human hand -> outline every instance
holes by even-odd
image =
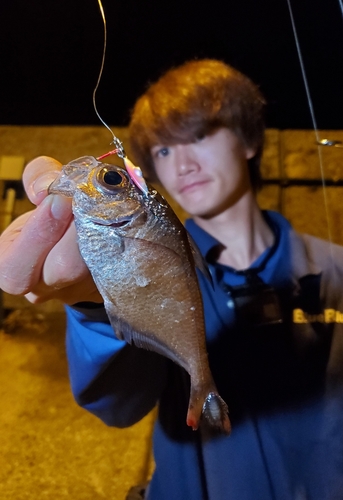
[[[71,200],[62,196],[48,193],[48,188],[51,183],[58,175],[62,165],[50,157],[40,157],[27,164],[23,176],[23,184],[28,197],[37,207],[30,212],[24,214],[14,221],[2,234],[0,238],[0,288],[6,292],[15,295],[25,295],[28,300],[33,303],[40,303],[52,299],[58,299],[69,305],[84,301],[99,302],[103,301],[83,260],[80,255],[76,239],[76,231],[72,215]]]

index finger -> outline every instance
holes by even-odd
[[[25,168],[23,175],[23,184],[28,197],[33,204],[39,205],[48,194],[48,188],[52,182],[56,179],[60,172],[62,164],[53,158],[46,156],[41,156],[29,162]]]
[[[0,254],[0,286],[5,292],[17,295],[28,293],[40,280],[44,263],[49,253],[61,239],[67,230],[72,220],[71,200],[58,195],[50,195],[34,210],[20,217],[8,227],[1,237]]]

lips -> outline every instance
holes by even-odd
[[[198,180],[189,183],[183,186],[179,189],[179,193],[182,194],[188,192],[190,192],[197,189],[205,184],[206,184],[210,181],[208,180]]]

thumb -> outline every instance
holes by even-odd
[[[38,157],[27,164],[23,174],[23,184],[28,197],[33,204],[39,205],[48,194],[48,189],[50,185],[60,173],[61,167],[61,163],[49,157]]]

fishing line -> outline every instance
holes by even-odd
[[[113,137],[112,143],[115,145],[115,149],[104,154],[97,158],[99,160],[109,156],[115,154],[122,159],[132,182],[143,194],[143,195],[147,197],[149,193],[149,189],[146,183],[140,168],[132,163],[128,158],[126,154],[122,143],[115,135],[111,128],[105,123],[97,109],[96,102],[96,95],[102,76],[105,62],[107,43],[107,26],[105,14],[101,0],[98,0],[98,3],[103,21],[104,31],[104,40],[102,58],[99,74],[93,93],[93,106],[97,116],[103,125],[109,130]]]
[[[304,84],[308,102],[312,121],[317,141],[319,142],[319,137],[317,123],[315,116],[313,104],[310,92],[303,59],[296,27],[290,0],[287,0],[288,7],[292,26],[293,34],[295,41],[298,57],[301,69],[302,76]]]
[[[327,225],[328,239],[331,245],[333,241],[332,238],[331,226],[329,220],[329,215],[327,195],[323,161],[321,147],[321,142],[318,129],[312,100],[307,77],[305,67],[301,50],[297,31],[294,18],[291,4],[291,0],[287,0],[288,8],[290,16],[292,28],[302,75],[306,93],[316,139],[319,162],[323,191],[324,206]],[[332,250],[331,246],[331,259],[333,259]],[[342,13],[343,11],[343,3],[342,5]],[[338,0],[341,2],[343,0]]]
[[[96,103],[96,96],[102,76],[104,68],[106,54],[107,44],[107,26],[106,19],[103,7],[101,0],[98,0],[98,3],[100,10],[103,22],[104,30],[104,38],[102,58],[100,69],[97,81],[93,93],[93,106],[97,116],[101,122],[109,131],[113,137],[113,143],[116,147],[115,153],[120,157],[123,158],[126,156],[122,143],[115,135],[111,129],[103,119],[98,111]]]
[[[343,17],[343,1],[342,0],[338,0],[341,10],[341,11]]]

